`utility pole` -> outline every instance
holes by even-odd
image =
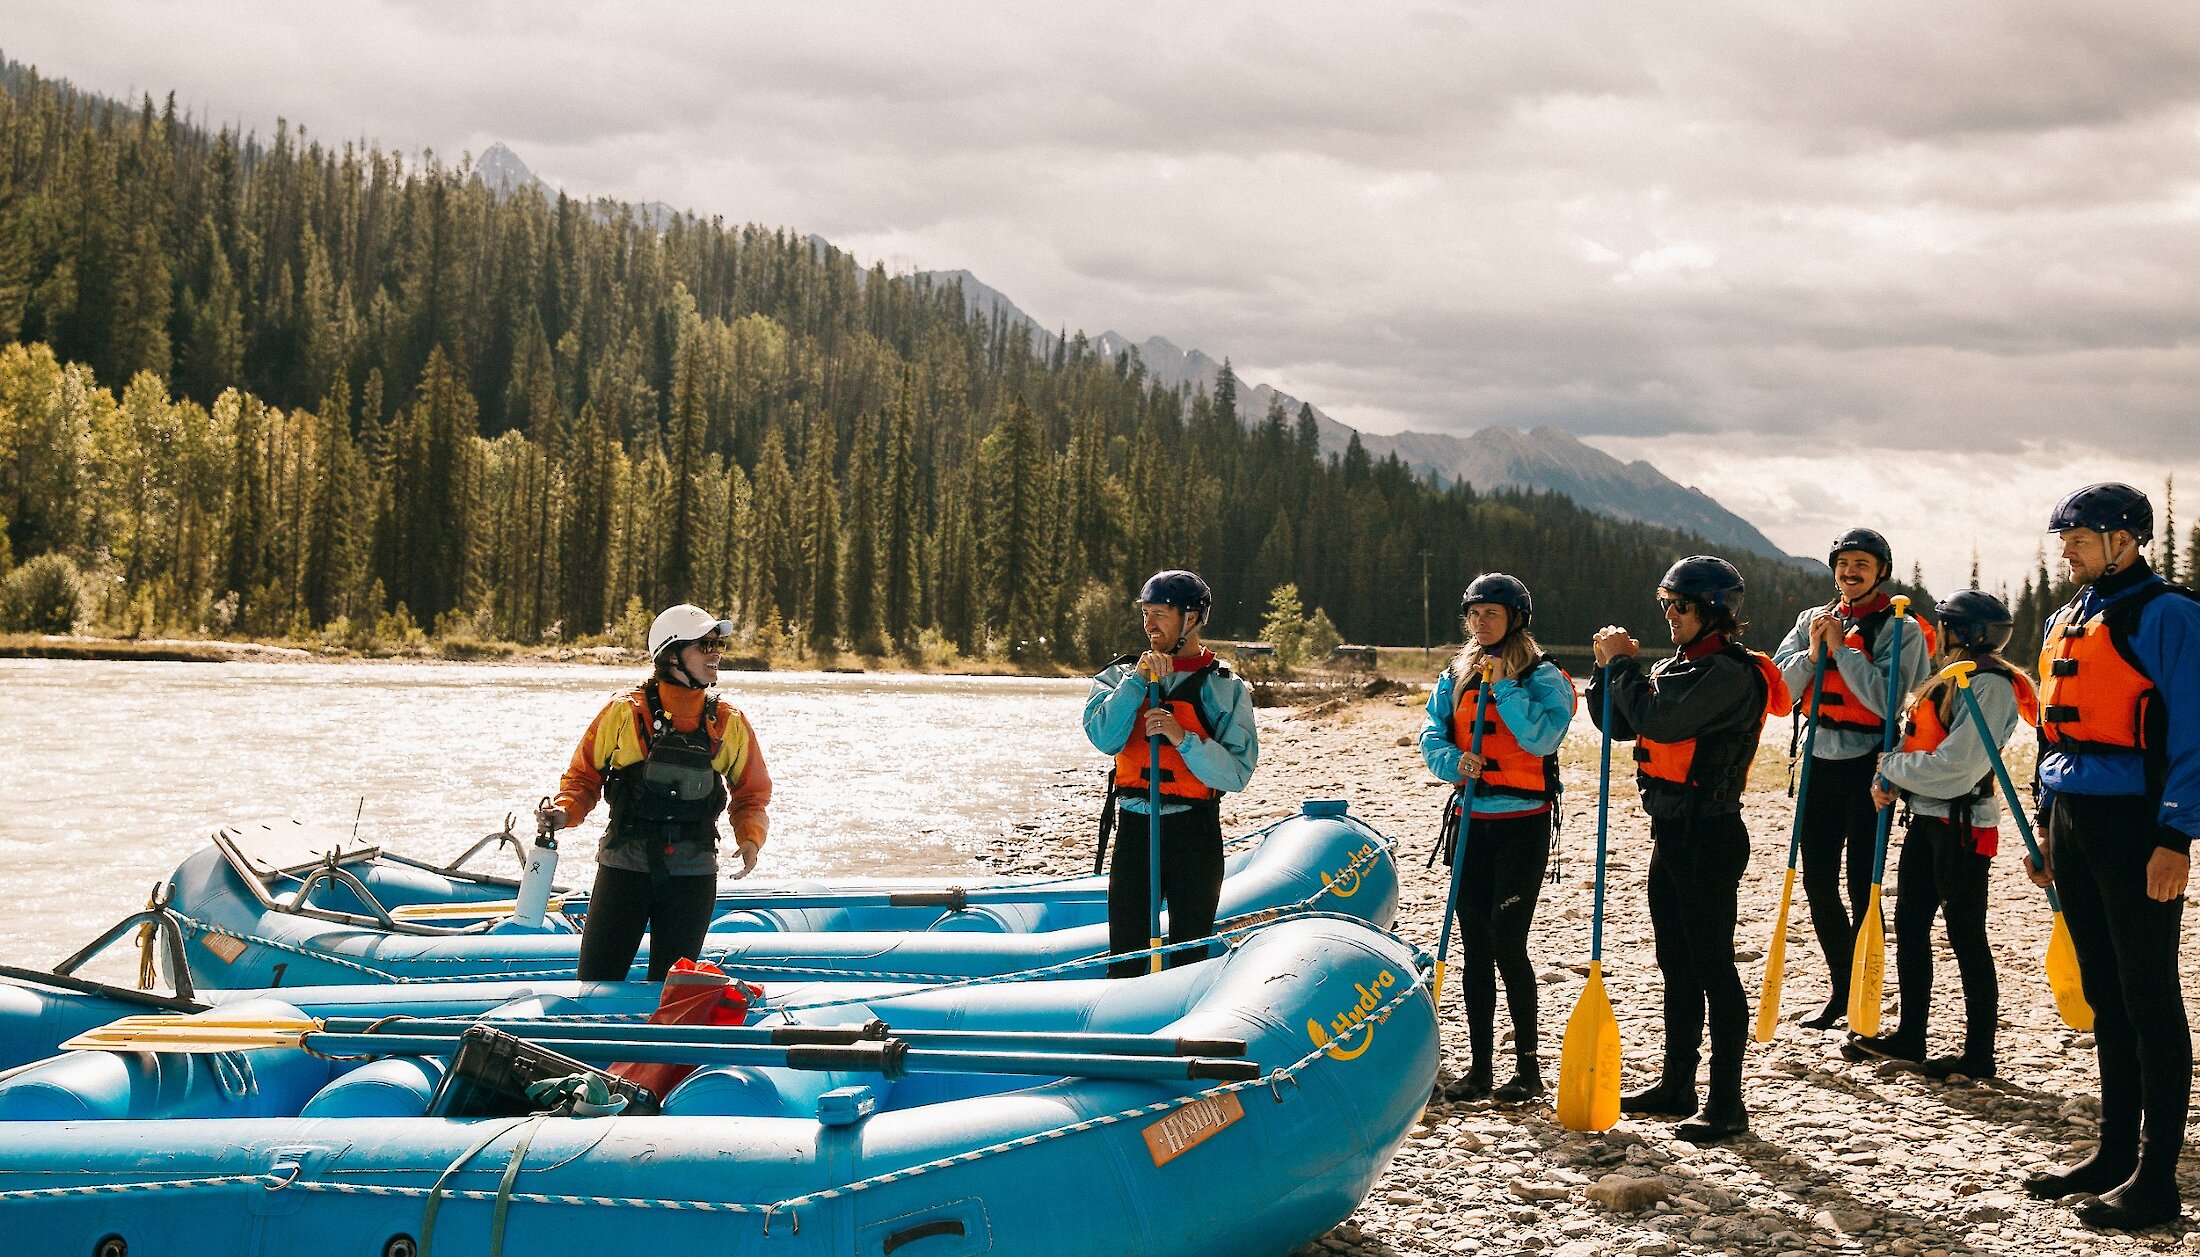
[[[1430,600],[1428,560],[1431,552],[1424,548],[1417,551],[1421,559],[1423,582],[1423,648],[1425,653],[1431,650],[1430,629]]]

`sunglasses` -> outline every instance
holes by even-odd
[[[1695,608],[1696,604],[1691,599],[1659,595],[1656,600],[1661,614],[1690,614]]]
[[[726,646],[725,639],[716,637],[710,637],[695,641],[693,645],[698,649],[707,654],[722,654]]]

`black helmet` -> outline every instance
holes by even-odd
[[[1998,598],[1977,589],[1966,589],[1953,594],[1935,605],[1940,631],[1950,645],[1981,652],[1999,650],[2006,646],[2013,632],[2013,616]]]
[[[1683,558],[1671,566],[1659,584],[1659,588],[1708,605],[1726,607],[1745,592],[1745,583],[1739,571],[1726,560],[1713,556],[1696,555]]]
[[[2054,508],[2047,527],[2047,532],[2056,533],[2073,528],[2084,528],[2104,534],[2127,529],[2142,544],[2153,537],[2154,519],[2150,501],[2143,492],[2127,484],[2103,481],[2083,487],[2065,496]]]
[[[1470,605],[1477,603],[1497,604],[1509,608],[1517,617],[1514,629],[1526,628],[1533,619],[1533,602],[1530,592],[1523,582],[1506,573],[1492,572],[1481,574],[1467,585],[1460,598],[1460,614],[1464,617]]]
[[[1197,574],[1184,570],[1172,569],[1157,572],[1145,582],[1136,600],[1140,604],[1166,605],[1199,614],[1204,622],[1213,604],[1211,589]]]
[[[1891,547],[1885,537],[1877,531],[1867,528],[1858,527],[1849,529],[1836,538],[1829,550],[1827,562],[1829,568],[1834,566],[1840,554],[1846,551],[1857,551],[1869,554],[1879,560],[1885,572],[1892,572],[1893,558]]]

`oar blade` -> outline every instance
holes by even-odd
[[[1755,1040],[1760,1043],[1771,1043],[1776,1035],[1784,977],[1784,965],[1789,913],[1796,872],[1791,865],[1786,872],[1773,936],[1768,950],[1755,1029]]]
[[[1885,958],[1880,886],[1873,885],[1865,915],[1860,926],[1853,959],[1847,1013],[1850,1032],[1863,1037],[1874,1037],[1880,1033]]]
[[[1592,961],[1586,985],[1568,1021],[1563,1038],[1559,1080],[1556,1095],[1556,1115],[1561,1124],[1575,1131],[1607,1130],[1619,1120],[1621,1045],[1618,1026],[1602,979],[1600,964]]]
[[[175,1053],[209,1053],[302,1046],[305,1036],[320,1029],[320,1023],[311,1019],[214,1017],[143,1015],[128,1017],[81,1033],[59,1045],[65,1050],[145,1051]]]
[[[2070,1029],[2082,1032],[2092,1031],[2094,1024],[2094,1014],[2084,994],[2075,950],[2062,913],[2056,911],[2045,957],[2045,968],[2059,1016]]]

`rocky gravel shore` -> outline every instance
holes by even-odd
[[[2089,1149],[2098,1118],[2092,1041],[2057,1020],[2041,966],[2050,920],[2040,893],[2022,877],[2007,833],[1993,874],[1991,927],[2002,989],[1998,1079],[1939,1083],[1895,1063],[1853,1064],[1838,1057],[1839,1031],[1808,1031],[1795,1022],[1823,1005],[1829,985],[1797,891],[1791,918],[1782,1028],[1772,1045],[1750,1045],[1746,1093],[1753,1135],[1703,1149],[1672,1139],[1668,1122],[1625,1119],[1608,1132],[1581,1135],[1557,1125],[1548,1099],[1520,1106],[1436,1101],[1357,1212],[1304,1254],[1543,1254],[1547,1257],[1644,1257],[1680,1253],[1945,1257],[1974,1253],[2085,1254],[2200,1249],[2200,1231],[2180,1227],[2130,1235],[2082,1228],[2068,1206],[2032,1201],[2018,1184],[2025,1173]],[[1304,797],[1345,797],[1358,815],[1397,841],[1403,890],[1398,932],[1433,951],[1440,927],[1444,869],[1423,870],[1442,797],[1414,750],[1424,694],[1396,694],[1311,711],[1261,710],[1262,763],[1248,790],[1225,801],[1225,832],[1240,832],[1293,812]],[[1643,887],[1651,844],[1623,755],[1615,755],[1604,948],[1606,981],[1623,1038],[1626,1088],[1654,1082],[1661,1049],[1660,990]],[[1582,987],[1589,945],[1595,842],[1597,740],[1580,719],[1564,753],[1566,786],[1560,879],[1544,886],[1531,943],[1542,979],[1540,1024],[1546,1082],[1556,1086],[1559,1036]],[[1786,728],[1769,731],[1746,807],[1753,861],[1741,889],[1743,977],[1754,1006],[1783,876],[1792,811],[1780,785]],[[1033,801],[1043,814],[984,856],[1003,871],[1066,872],[1090,866],[1095,771],[1065,769],[1053,798]],[[1932,1052],[1959,1049],[1962,1003],[1952,956],[1939,939]],[[1463,1007],[1446,996],[1442,1087],[1468,1056]],[[2187,1201],[2200,1201],[2200,1153],[2188,1152],[2182,1180]],[[1500,1079],[1510,1061],[1500,999]],[[1889,940],[1889,1027],[1893,1024],[1893,944]],[[1894,859],[1890,854],[1886,908],[1892,920]]]

